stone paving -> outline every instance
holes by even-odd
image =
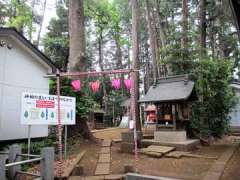
[[[99,154],[99,158],[95,172],[95,175],[106,175],[110,174],[110,170],[111,156],[110,150],[111,148],[111,140],[103,140],[102,144],[101,145],[101,149]]]

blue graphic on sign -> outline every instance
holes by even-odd
[[[42,118],[46,117],[45,116],[44,112],[42,112],[41,115]]]
[[[46,120],[48,120],[48,109],[46,107]]]

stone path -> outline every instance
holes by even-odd
[[[230,147],[221,155],[219,159],[215,161],[215,162],[209,170],[203,180],[219,180],[221,177],[224,171],[226,165],[229,160],[232,156],[234,152],[235,151],[237,146],[232,146]]]
[[[101,145],[101,149],[99,154],[99,158],[95,172],[95,175],[106,175],[110,174],[110,170],[111,156],[110,154],[111,150],[111,140],[103,140],[102,144]]]

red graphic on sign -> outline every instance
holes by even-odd
[[[37,100],[36,103],[36,107],[39,108],[54,108],[55,104],[54,105],[54,101],[41,100]]]

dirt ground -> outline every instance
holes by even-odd
[[[214,162],[214,159],[194,158],[189,158],[184,157],[180,159],[168,158],[151,158],[147,156],[143,155],[139,155],[139,158],[137,162],[138,171],[143,174],[159,176],[173,177],[178,178],[189,180],[199,180],[203,178]],[[134,166],[135,163],[133,154],[120,153],[120,143],[113,143],[111,149],[111,174],[124,174],[124,165],[130,165]],[[83,159],[80,163],[84,168],[84,176],[89,176],[94,175],[95,170],[98,157],[98,153],[100,149],[100,146],[95,144],[90,144],[86,142],[86,143],[81,144],[81,150],[83,149],[87,150],[87,151]],[[215,157],[219,157],[228,147],[231,143],[231,141],[222,140],[217,142],[210,146],[201,147],[192,153]],[[238,170],[240,166],[240,148],[235,153],[232,158],[229,162],[226,168],[222,177],[222,180],[234,180],[240,179],[240,171]],[[121,132],[127,131],[127,129],[109,129],[105,131],[95,131],[94,133],[95,137],[102,139],[119,139],[121,136]]]
[[[240,178],[240,169],[239,171],[240,165],[240,148],[239,145],[237,149],[228,163],[226,168],[225,169],[223,174],[221,180],[239,180]]]

